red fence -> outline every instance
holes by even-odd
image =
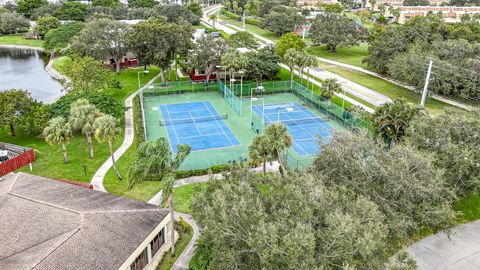
[[[27,165],[35,160],[35,154],[33,149],[30,149],[25,152],[18,155],[0,164],[0,177],[5,175],[18,169],[26,165]]]

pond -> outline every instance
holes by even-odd
[[[51,103],[61,96],[63,87],[60,83],[49,75],[45,69],[45,67],[48,61],[48,57],[40,52],[35,50],[23,49],[0,48],[0,91],[14,88],[28,90],[34,98],[45,103]]]

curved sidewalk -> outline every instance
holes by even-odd
[[[132,145],[134,137],[133,116],[133,112],[132,107],[133,99],[138,93],[140,91],[146,88],[152,84],[156,80],[162,75],[159,73],[140,89],[136,91],[128,97],[125,101],[125,109],[126,107],[125,116],[125,129],[124,140],[120,147],[114,152],[114,156],[117,161],[128,149]],[[110,155],[108,158],[101,166],[96,172],[92,178],[91,183],[95,189],[100,191],[107,192],[103,184],[104,178],[109,169],[113,166],[113,164]]]
[[[480,220],[462,225],[455,229],[450,236],[444,233],[438,233],[425,238],[413,244],[407,248],[407,252],[417,261],[418,270],[467,270],[480,269]]]

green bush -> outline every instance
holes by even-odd
[[[223,10],[222,8],[221,13],[224,15],[234,20],[241,21],[241,17],[238,15],[234,13],[228,11],[224,9]]]
[[[145,141],[144,134],[143,117],[141,109],[140,96],[136,95],[133,100],[133,105],[132,103],[133,108],[133,112],[134,130],[134,134],[135,142],[137,146],[141,144],[141,143]]]
[[[55,103],[52,104],[52,113],[53,117],[62,116],[67,118],[70,113],[70,104],[81,98],[85,98],[91,103],[95,105],[99,111],[104,113],[109,114],[117,118],[122,118],[124,115],[124,105],[117,100],[106,94],[101,92],[92,91],[72,91],[58,99]]]
[[[252,24],[250,25],[260,26],[261,22],[262,21],[252,18],[246,18],[245,21],[246,24]]]
[[[223,165],[216,165],[209,168],[204,169],[200,169],[184,171],[179,171],[175,172],[175,178],[177,179],[190,177],[195,176],[205,175],[211,172],[212,173],[214,174],[219,173],[226,171],[230,168],[230,165],[225,164]]]

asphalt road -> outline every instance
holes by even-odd
[[[407,248],[408,253],[417,261],[418,270],[480,270],[480,220],[460,226],[455,229],[449,237],[444,233],[436,234],[423,239],[415,243]]]

